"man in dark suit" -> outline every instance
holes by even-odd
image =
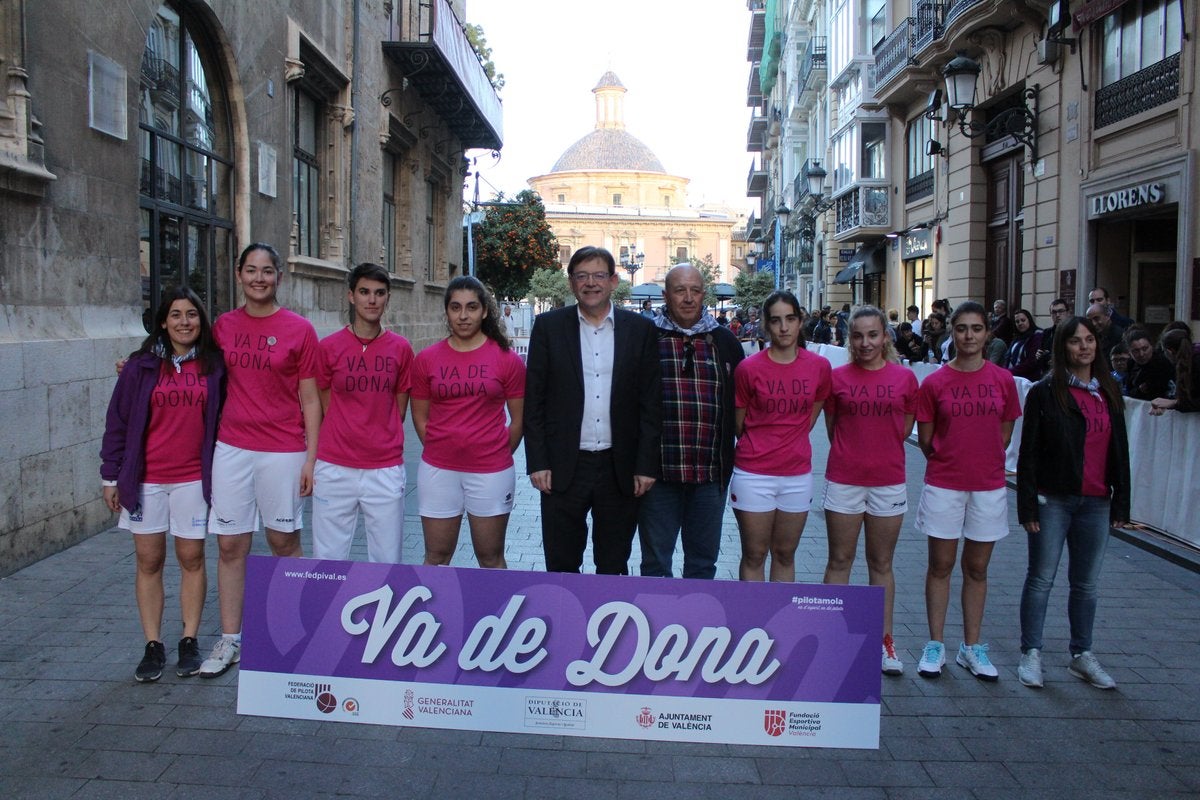
[[[601,247],[584,247],[575,252],[566,268],[577,304],[538,315],[531,331],[528,356],[524,416],[526,459],[531,482],[541,493],[543,546],[548,571],[579,572],[587,542],[587,514],[591,512],[594,563],[598,574],[626,574],[637,520],[638,499],[653,485],[660,472],[661,376],[654,324],[635,313],[614,308],[610,298],[618,282],[613,255]]]

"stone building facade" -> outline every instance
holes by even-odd
[[[619,260],[629,261],[631,255],[644,254],[641,269],[635,272],[634,283],[663,283],[666,271],[678,260],[712,258],[720,281],[731,282],[744,259],[744,242],[733,240],[732,232],[738,216],[732,210],[692,208],[687,204],[687,178],[669,174],[650,148],[626,129],[623,100],[626,89],[612,71],[605,73],[592,91],[596,98],[596,127],[566,150],[548,173],[530,178],[529,186],[543,198],[547,221],[558,239],[563,265],[575,249],[588,244],[607,247]]]
[[[111,12],[106,5],[57,0],[0,0],[0,59],[7,78],[0,99],[0,575],[112,524],[99,494],[98,449],[116,359],[137,347],[162,289],[186,280],[216,315],[238,304],[233,265],[240,249],[254,240],[273,243],[288,262],[279,300],[313,321],[322,336],[346,323],[345,279],[349,269],[364,260],[383,263],[393,275],[388,324],[421,346],[442,335],[441,298],[447,279],[462,272],[461,196],[466,149],[501,147],[502,114],[499,100],[462,30],[462,0],[334,1],[134,0]]]
[[[779,227],[785,259],[799,251],[800,281],[811,271],[812,302],[869,302],[897,309],[916,303],[927,314],[931,299],[1007,301],[1010,309],[1025,307],[1044,325],[1050,300],[1060,295],[1081,314],[1090,288],[1105,286],[1121,311],[1155,331],[1172,318],[1184,320],[1200,331],[1200,215],[1196,164],[1200,140],[1196,40],[1200,5],[1182,0],[750,0],[750,146],[759,155],[748,178],[749,195],[763,198],[762,223],[750,228],[766,250]],[[963,56],[976,71],[974,98],[953,104],[944,74]],[[786,226],[777,226],[774,212],[782,203],[792,210]],[[810,174],[827,176],[817,195],[807,187]]]

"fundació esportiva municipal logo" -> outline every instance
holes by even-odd
[[[764,730],[769,736],[776,737],[781,736],[785,729],[786,725],[786,711],[775,709],[768,709],[764,711]]]

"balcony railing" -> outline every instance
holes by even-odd
[[[825,72],[827,68],[827,39],[823,36],[815,36],[810,40],[809,48],[800,67],[799,78],[799,86],[800,92],[814,90],[816,74]]]
[[[886,84],[906,67],[913,63],[912,41],[915,34],[916,18],[910,17],[904,19],[874,50],[874,63],[871,68],[876,87]]]
[[[1101,128],[1176,99],[1180,91],[1180,55],[1178,53],[1096,91],[1095,128]]]
[[[447,0],[398,0],[393,5],[390,40],[383,43],[383,50],[401,69],[405,77],[417,90],[428,105],[442,118],[464,147],[498,149],[502,146],[503,113],[500,100],[467,36]]]
[[[944,26],[949,27],[954,21],[960,17],[971,8],[984,2],[986,0],[946,0],[945,4],[944,19]]]
[[[756,61],[751,64],[750,72],[747,85],[747,105],[752,107],[755,106],[761,106],[763,101],[763,95],[760,82],[760,64]]]
[[[765,11],[761,8],[751,10],[752,15],[747,47],[747,61],[760,61],[765,43]]]
[[[755,109],[749,123],[747,134],[747,148],[748,152],[762,152],[764,149],[764,137],[766,133],[768,121],[766,116],[762,115],[757,108]]]
[[[767,191],[767,173],[756,161],[752,161],[749,171],[747,181],[747,195],[752,197],[757,196],[761,197]]]
[[[907,180],[905,187],[905,203],[911,203],[929,196],[933,194],[934,188],[934,181],[935,171],[931,169],[926,171]]]
[[[808,187],[808,179],[810,171],[814,166],[819,166],[819,161],[814,159],[809,158],[804,161],[800,171],[797,174],[793,183],[793,195],[794,196],[797,206],[811,196]]]
[[[917,54],[934,41],[941,38],[944,27],[942,20],[945,9],[943,2],[922,2],[916,8],[915,25],[913,34],[912,45],[913,55]]]
[[[890,223],[889,194],[890,190],[888,186],[866,186],[860,185],[835,200],[835,236],[839,236],[861,228],[888,228]]]

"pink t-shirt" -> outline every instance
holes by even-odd
[[[150,417],[146,434],[144,483],[170,484],[200,480],[207,394],[207,378],[200,374],[199,361],[191,360],[181,364],[178,374],[168,360],[159,373],[159,377],[150,399]]]
[[[904,439],[911,431],[905,430],[906,416],[915,414],[918,385],[914,373],[905,367],[888,362],[879,370],[867,370],[851,362],[832,370],[832,392],[824,412],[834,414],[833,436],[826,472],[826,479],[839,483],[858,486],[889,486],[906,482]]]
[[[320,431],[317,456],[321,461],[356,469],[374,469],[396,466],[403,462],[404,430],[396,399],[397,394],[407,394],[410,389],[410,374],[414,357],[411,345],[404,337],[387,330],[364,346],[348,327],[321,340],[319,348],[318,388],[329,391],[329,402]]]
[[[514,464],[509,446],[506,404],[508,399],[524,397],[525,364],[514,351],[502,349],[489,338],[483,345],[469,352],[455,351],[444,339],[418,353],[414,365],[411,397],[430,401],[422,459],[432,466],[461,472],[482,473],[499,472]]]
[[[301,316],[282,308],[267,317],[253,317],[240,308],[220,316],[213,327],[214,336],[225,355],[228,375],[226,397],[219,428],[218,440],[239,448],[262,452],[297,452],[306,450],[303,418],[298,393],[299,380],[316,377],[318,340],[313,326]]]
[[[739,363],[735,372],[735,406],[746,409],[743,431],[736,444],[734,465],[745,472],[783,477],[811,473],[810,418],[815,404],[825,400],[830,395],[831,367],[826,359],[801,349],[791,364],[778,364],[769,358],[769,351],[761,351]]]
[[[959,491],[986,491],[1005,488],[1005,448],[1001,424],[1018,419],[1022,413],[1012,373],[986,360],[978,371],[964,372],[945,366],[930,374],[919,387],[916,415],[917,422],[933,422],[932,455],[928,458],[925,479],[930,486]]]
[[[1108,406],[1103,396],[1095,397],[1084,389],[1070,388],[1069,390],[1084,416],[1086,427],[1085,444],[1083,454],[1083,471],[1082,492],[1083,496],[1102,497],[1109,497],[1110,493],[1107,478],[1107,459],[1112,430],[1112,423]]]

